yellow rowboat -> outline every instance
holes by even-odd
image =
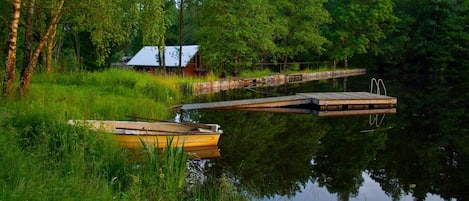
[[[218,124],[183,123],[173,122],[148,122],[126,121],[111,121],[89,120],[69,120],[68,124],[89,126],[95,130],[103,130],[115,134],[115,137],[120,144],[125,147],[132,148],[142,147],[143,143],[161,148],[165,148],[170,141],[172,146],[187,147],[204,147],[217,146],[222,131]]]

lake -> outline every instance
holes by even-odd
[[[384,80],[388,95],[398,98],[397,113],[393,114],[323,117],[307,114],[204,110],[178,111],[176,120],[220,124],[224,132],[220,140],[219,146],[221,157],[200,162],[206,180],[219,178],[222,174],[227,176],[232,184],[255,200],[265,201],[284,200],[446,200],[469,200],[469,156],[468,97],[467,93],[468,81],[460,80],[456,82],[449,78],[414,75],[391,75],[378,77]],[[301,92],[347,91],[370,91],[370,74],[352,77],[292,84],[283,86],[233,90],[212,94],[198,96],[186,102],[205,102],[289,95]]]

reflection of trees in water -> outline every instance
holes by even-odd
[[[311,157],[315,152],[317,148],[319,139],[324,133],[321,125],[316,123],[319,119],[311,115],[301,115],[243,112],[225,111],[223,112],[205,112],[203,116],[209,121],[212,114],[222,126],[225,133],[221,136],[220,146],[222,155],[217,165],[232,173],[241,186],[253,194],[260,197],[265,196],[283,195],[292,196],[308,182],[311,174]]]
[[[410,77],[404,76],[398,87],[406,90],[400,90],[398,108],[400,117],[392,119],[399,127],[390,131],[388,140],[386,144],[387,149],[382,151],[370,166],[371,177],[376,180],[387,194],[396,199],[403,194],[411,194],[418,200],[424,200],[428,193],[436,194],[447,200],[454,198],[461,200],[468,200],[469,178],[469,165],[468,161],[469,151],[469,133],[467,129],[468,109],[468,93],[461,93],[462,88],[468,90],[468,82],[459,80],[457,86],[451,77],[421,77],[414,75]]]
[[[279,195],[284,196],[293,196],[311,179],[317,181],[319,185],[324,186],[332,193],[338,193],[342,200],[356,194],[363,181],[361,174],[370,161],[374,159],[377,150],[383,147],[386,136],[379,132],[360,133],[364,126],[368,125],[368,117],[352,117],[341,119],[324,119],[310,115],[301,115],[243,112],[224,111],[222,112],[203,112],[204,122],[212,122],[216,119],[222,126],[225,132],[221,139],[220,145],[222,156],[217,165],[232,174],[242,187],[258,197]],[[315,165],[310,163],[314,155]]]
[[[400,83],[387,80],[387,89],[399,98],[398,114],[386,116],[385,125],[373,132],[360,133],[368,123],[368,116],[362,116],[331,118],[321,118],[310,115],[282,114],[226,111],[190,111],[190,118],[201,122],[220,123],[225,133],[221,138],[221,158],[215,161],[212,169],[219,176],[225,171],[237,185],[258,196],[292,196],[310,179],[325,187],[332,193],[337,193],[340,200],[346,200],[357,194],[359,187],[363,184],[362,171],[368,171],[370,175],[393,200],[398,200],[405,194],[410,194],[418,200],[423,200],[428,193],[438,195],[447,200],[454,198],[461,200],[468,200],[469,178],[469,131],[466,126],[469,116],[469,84],[467,80],[445,77],[421,79],[414,75],[408,77],[400,75]],[[382,130],[391,126],[391,130]],[[352,78],[350,84],[354,86]]]
[[[359,187],[363,184],[364,180],[362,176],[362,171],[365,170],[369,163],[374,160],[378,151],[383,149],[387,136],[378,130],[374,132],[361,133],[363,126],[368,124],[367,118],[352,117],[344,118],[324,119],[324,123],[329,127],[326,135],[321,140],[321,145],[318,151],[314,157],[313,172],[313,176],[321,187],[326,187],[330,193],[338,193],[338,200],[347,200],[351,197],[357,196]]]

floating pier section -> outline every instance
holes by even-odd
[[[181,105],[180,108],[184,110],[219,109],[217,110],[228,109],[237,110],[235,109],[249,110],[280,111],[285,109],[296,108],[305,108],[313,109],[316,111],[330,111],[365,110],[392,109],[390,110],[384,110],[390,113],[395,113],[395,106],[397,103],[397,98],[393,97],[366,92],[324,92],[322,93],[299,93],[295,95],[287,96],[252,99],[215,102],[187,104]],[[272,109],[274,108],[281,108],[279,109]]]

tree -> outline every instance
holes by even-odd
[[[51,3],[52,7],[51,16],[51,20],[48,25],[45,32],[42,36],[29,61],[28,65],[22,69],[21,74],[20,81],[20,85],[18,89],[20,97],[26,97],[29,91],[30,82],[32,77],[33,72],[42,49],[46,44],[53,33],[55,29],[62,11],[63,6],[65,0],[61,0],[57,3],[53,2]]]
[[[4,4],[0,4],[0,30],[9,30],[9,26],[11,13],[12,5],[11,3],[2,3]],[[8,36],[9,32],[7,31],[0,31],[0,50],[4,50],[0,52],[0,62],[0,66],[5,66],[7,49]]]
[[[2,92],[3,96],[10,97],[14,96],[14,83],[16,64],[17,37],[18,33],[18,26],[20,18],[21,10],[20,11],[21,5],[21,1],[19,0],[12,1],[13,8],[12,15],[10,20],[9,31],[8,49],[6,65],[5,70],[5,77],[3,83]]]
[[[130,41],[131,37],[136,31],[138,26],[139,6],[139,2],[131,0],[118,0],[114,1],[100,0],[71,0],[67,2],[67,12],[65,18],[65,30],[67,35],[73,37],[73,46],[76,56],[80,61],[84,60],[85,64],[90,65],[85,67],[90,70],[96,70],[105,67],[109,62],[112,48],[117,47]],[[82,46],[86,46],[87,52],[81,51]]]
[[[255,64],[266,61],[276,63],[281,60],[286,65],[289,59],[308,52],[313,52],[319,54],[324,50],[323,46],[328,40],[321,35],[320,28],[324,23],[330,22],[330,18],[327,12],[323,7],[325,1],[305,0],[292,2],[281,0],[263,0],[231,2],[208,0],[202,3],[201,14],[201,26],[198,34],[204,59],[208,62],[212,70],[234,73],[250,68]]]
[[[391,65],[400,67],[395,69],[412,72],[453,75],[465,75],[462,73],[450,73],[453,69],[457,71],[465,68],[469,63],[466,56],[468,52],[469,38],[468,29],[468,1],[462,1],[451,0],[441,1],[428,1],[420,0],[416,1],[404,0],[396,0],[394,12],[399,19],[395,26],[395,31],[388,36],[380,50],[384,54],[377,56],[378,65],[385,66]]]
[[[26,3],[27,7],[27,11],[25,17],[24,45],[23,54],[23,63],[22,67],[25,68],[29,65],[33,56],[32,49],[35,41],[33,35],[45,31],[41,29],[43,29],[47,23],[48,18],[54,15],[53,13],[49,13],[45,12],[48,10],[50,2],[43,1],[37,0],[27,0]],[[52,58],[53,50],[55,46],[56,32],[56,27],[52,27],[52,31],[47,40],[44,46],[46,49],[42,53],[42,57],[44,58],[45,68],[46,72],[52,72]],[[53,9],[49,12],[55,12]]]
[[[283,71],[285,69],[289,59],[307,52],[314,52],[318,54],[322,53],[324,49],[323,45],[327,43],[327,40],[320,31],[320,27],[330,22],[330,16],[323,6],[326,1],[310,0],[293,1],[275,0],[271,2],[275,11],[271,20],[275,26],[275,30],[273,34],[275,43],[277,47],[272,58],[275,63],[277,58],[284,63]]]
[[[25,27],[25,34],[23,56],[23,68],[27,68],[27,66],[30,62],[30,60],[32,56],[33,36],[33,22],[35,7],[35,0],[27,0],[27,9]]]
[[[207,0],[202,3],[201,12],[201,26],[198,32],[202,55],[204,59],[208,64],[210,69],[219,72],[227,72],[236,74],[239,71],[259,61],[260,53],[273,49],[274,45],[272,39],[273,30],[268,16],[269,10],[268,2],[264,0],[255,0],[231,2],[212,0]]]
[[[157,45],[159,54],[158,59],[159,63],[163,66],[163,71],[166,72],[165,60],[164,55],[165,57],[165,36],[166,24],[164,6],[164,0],[142,0],[141,3],[141,28],[143,39],[143,45]]]
[[[370,51],[376,54],[379,52],[378,45],[380,41],[386,38],[387,31],[392,29],[392,27],[398,19],[393,14],[393,4],[392,0],[355,1],[342,0],[331,0],[325,5],[333,19],[333,23],[326,27],[325,26],[324,32],[329,41],[331,41],[331,45],[328,50],[329,57],[335,61],[343,59],[345,63],[350,58],[357,54],[363,54]]]
[[[178,64],[179,71],[181,71],[182,65],[182,54],[183,36],[183,32],[184,14],[184,9],[185,5],[184,4],[184,0],[180,0],[180,4],[179,8],[180,12],[179,19],[179,66]],[[181,74],[183,75],[182,72]]]

